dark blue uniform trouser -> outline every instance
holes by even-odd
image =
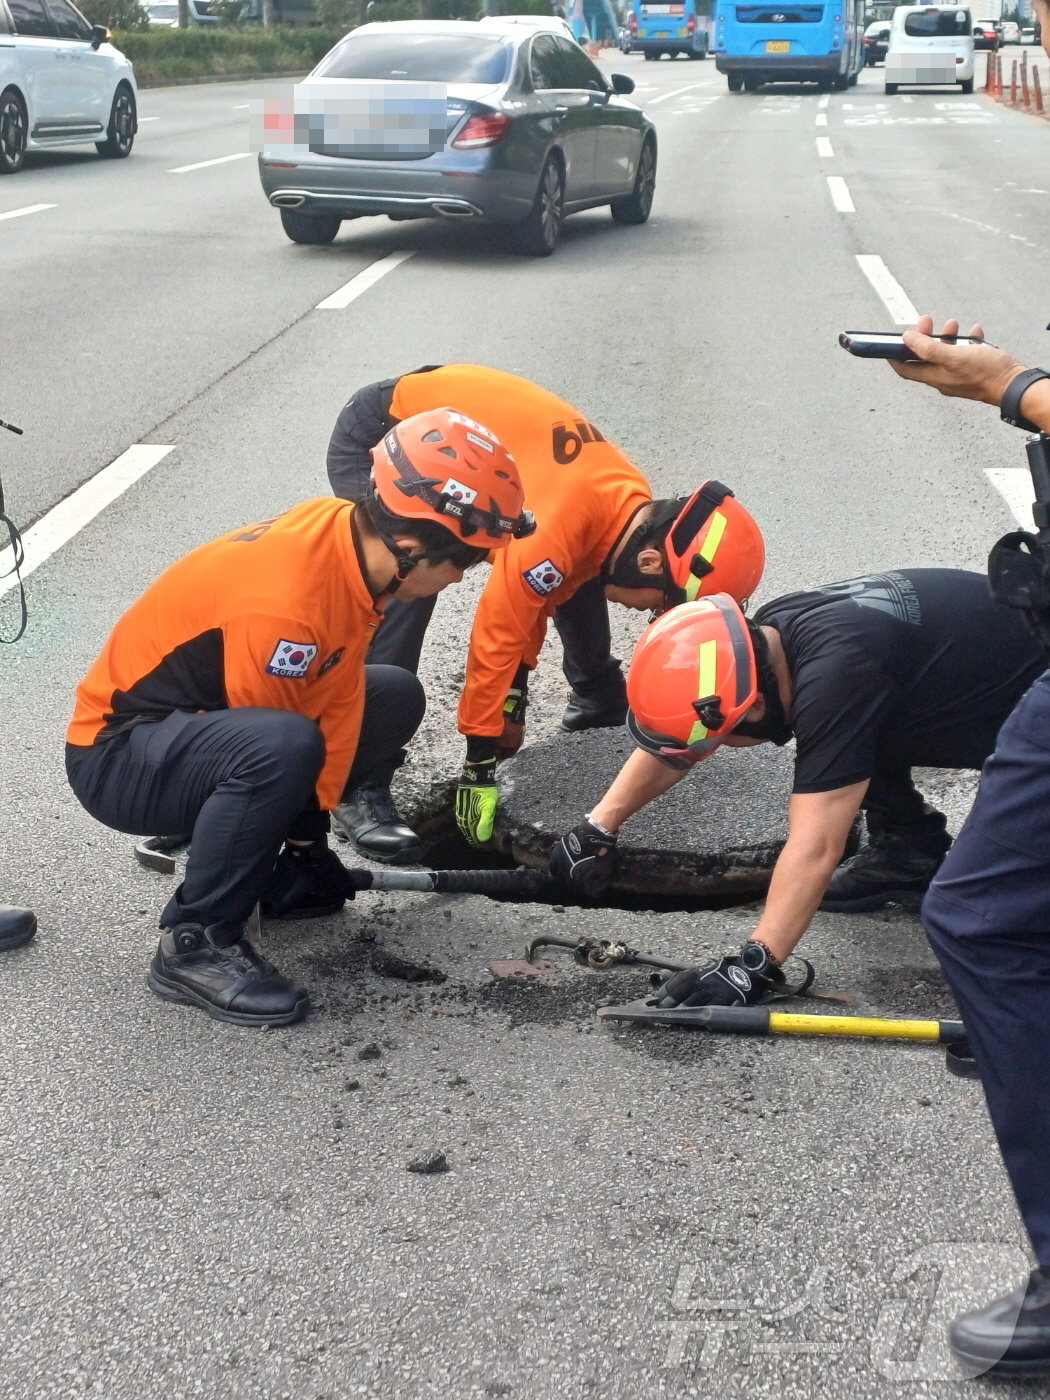
[[[924,900],[921,918],[958,1003],[985,1090],[989,1111],[1011,1183],[1039,1264],[1050,1267],[1050,674],[1048,670],[1034,683],[1003,726],[994,753],[985,766],[976,803]]]
[[[557,608],[553,620],[563,646],[563,670],[569,684],[576,693],[585,698],[614,703],[623,698],[625,683],[620,661],[611,655],[611,641],[608,608],[599,580],[595,578],[584,583],[571,598]],[[368,662],[398,666],[416,672],[424,639],[437,599],[427,598],[400,604],[395,598],[388,606],[368,653]]]
[[[90,747],[67,746],[67,774],[75,794],[89,813],[110,828],[138,835],[168,835],[192,831],[192,845],[183,880],[160,917],[163,928],[182,922],[239,924],[246,920],[265,888],[284,838],[310,839],[328,828],[312,794],[325,757],[323,734],[313,721],[295,712],[258,708],[236,708],[199,713],[177,711],[155,723],[140,723],[112,739]],[[350,778],[358,785],[388,781],[424,715],[425,699],[420,682],[410,673],[393,667],[367,666],[364,718]]]

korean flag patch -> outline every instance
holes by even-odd
[[[472,505],[477,495],[477,491],[450,477],[441,488],[440,494],[449,495],[455,500],[465,505]]]
[[[547,596],[560,586],[564,579],[564,575],[557,569],[549,558],[523,572],[523,577],[527,585],[538,595]]]
[[[317,653],[317,645],[290,642],[282,639],[278,643],[265,669],[266,673],[282,678],[301,678],[305,676],[308,668]]]

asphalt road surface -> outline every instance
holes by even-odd
[[[0,1395],[22,1398],[321,1397],[864,1397],[1002,1395],[1012,1387],[962,1379],[943,1349],[947,1319],[1022,1276],[1025,1244],[975,1084],[950,1079],[935,1048],[872,1043],[730,1042],[598,1026],[595,1003],[642,993],[641,979],[565,966],[515,985],[486,970],[540,931],[613,933],[675,957],[707,957],[746,935],[754,910],[648,915],[495,905],[477,898],[363,897],[340,919],[264,930],[266,952],[313,992],[315,1014],[292,1029],[251,1034],[154,1000],[142,982],[169,882],[134,865],[129,840],[92,824],[65,787],[61,741],[74,687],[118,614],[167,563],[197,543],[326,489],[323,454],[337,410],[356,386],[427,363],[475,359],[536,378],[581,407],[669,494],[713,475],[731,484],[764,525],[771,559],[761,595],[883,567],[931,564],[978,566],[1028,498],[1021,438],[986,408],[944,401],[838,349],[839,330],[891,329],[920,311],[982,319],[989,336],[1032,363],[1045,362],[1050,130],[1044,121],[950,92],[884,96],[880,69],[841,95],[789,87],[731,96],[712,65],[605,55],[603,67],[632,74],[660,132],[656,212],[645,228],[619,228],[602,210],[571,219],[552,260],[518,260],[464,226],[353,222],[330,249],[291,246],[262,198],[247,142],[248,83],[143,93],[141,136],[128,162],[100,162],[92,152],[35,158],[0,188],[5,353],[0,412],[26,429],[0,445],[8,507],[31,535],[30,632],[3,656],[2,897],[38,910],[39,938],[0,966]],[[818,920],[806,943],[826,985],[850,991],[865,1012],[950,1015],[951,1003],[915,918],[894,913]],[[432,705],[403,783],[410,794],[457,770],[454,704],[476,578],[442,602],[423,670]],[[554,642],[542,658],[532,736],[552,733],[564,692]],[[394,254],[408,254],[342,310],[318,308],[357,274]],[[381,974],[384,951],[439,968],[447,981],[410,985]],[[407,1161],[433,1148],[447,1152],[447,1174],[408,1174]],[[967,788],[948,779],[936,792],[959,818]],[[641,619],[621,613],[616,638],[628,648]],[[118,458],[123,465],[49,515]]]

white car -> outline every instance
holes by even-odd
[[[974,86],[975,46],[973,34],[974,24],[969,8],[950,4],[902,5],[894,9],[885,63],[885,92],[889,95],[896,94],[900,85],[936,86],[958,85],[964,93],[972,93]]]
[[[1019,25],[1015,22],[1011,21],[1004,21],[1001,25],[1001,38],[1003,44],[1019,44],[1021,41],[1021,33]]]
[[[0,174],[11,174],[21,169],[26,152],[93,142],[101,155],[120,159],[130,154],[137,129],[137,95],[132,63],[110,43],[108,29],[91,25],[68,0],[8,0],[0,0]]]

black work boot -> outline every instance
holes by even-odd
[[[31,941],[37,930],[37,922],[35,914],[31,910],[0,904],[0,950],[13,949],[24,945]]]
[[[878,909],[891,902],[911,910],[918,910],[926,891],[943,860],[950,843],[946,837],[943,850],[915,847],[904,836],[880,834],[854,856],[840,864],[830,880],[820,905],[821,910],[833,912],[864,912]]]
[[[580,732],[591,729],[623,726],[626,720],[627,704],[625,691],[604,696],[584,697],[573,690],[569,692],[569,700],[561,720],[561,729],[570,732]]]
[[[161,998],[198,1006],[215,1019],[244,1026],[283,1026],[301,1019],[309,1008],[307,993],[286,979],[242,937],[243,927],[217,924],[206,929],[199,924],[186,923],[164,930],[145,981],[152,991]]]
[[[351,842],[361,854],[370,859],[389,864],[408,864],[418,862],[422,857],[422,844],[419,837],[406,823],[394,804],[388,785],[374,784],[356,788],[348,794],[332,815],[332,829],[339,840]]]
[[[978,1374],[988,1371],[1014,1375],[1050,1373],[1050,1268],[1039,1267],[1033,1270],[1026,1284],[980,1309],[964,1314],[955,1320],[950,1329],[950,1348],[969,1370]]]

